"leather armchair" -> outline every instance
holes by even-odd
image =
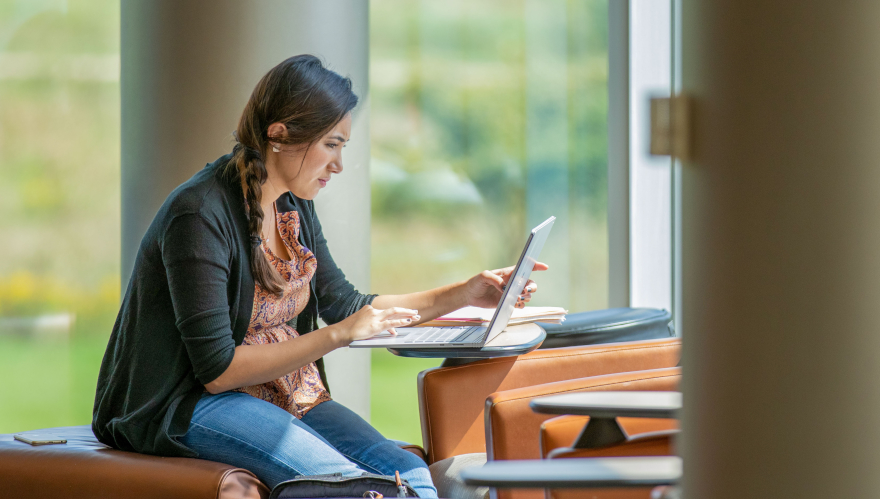
[[[540,433],[540,442],[541,458],[548,459],[592,457],[649,456],[663,456],[676,455],[674,441],[680,432],[673,420],[658,420],[648,421],[632,418],[619,418],[621,426],[627,431],[628,437],[626,442],[598,449],[576,448],[573,444],[590,418],[582,416],[562,416],[549,419],[541,424]]]
[[[487,398],[485,419],[487,452],[489,460],[532,459],[542,458],[542,450],[549,447],[541,441],[541,425],[547,420],[560,418],[533,412],[529,406],[533,398],[572,392],[595,391],[672,391],[678,388],[682,368],[672,367],[581,378],[494,393]],[[666,433],[677,428],[677,421],[664,419],[618,418],[620,424],[630,437],[627,444],[635,446],[635,436],[641,436],[640,440],[652,441],[644,434]],[[567,440],[564,447],[569,447],[578,436],[572,423],[579,421],[581,430],[588,418],[575,418],[552,423],[543,433],[556,433],[543,438],[555,442]]]
[[[448,467],[452,457],[459,456],[473,465],[479,453],[487,453],[490,459],[532,459],[544,457],[551,449],[570,446],[585,423],[585,419],[573,417],[568,420],[533,413],[528,406],[531,397],[544,396],[561,391],[601,389],[599,385],[607,385],[606,390],[670,390],[677,386],[679,369],[668,370],[680,362],[680,338],[660,339],[540,350],[518,357],[488,359],[461,365],[426,370],[419,375],[418,385],[423,441],[429,464],[443,462],[437,466]],[[645,434],[673,430],[675,422],[632,420],[623,422],[634,442],[649,441]],[[502,490],[495,491],[499,498],[543,497],[543,490]],[[554,445],[542,453],[541,423],[553,418],[547,429],[546,445]],[[451,484],[447,490],[461,490],[457,484]],[[638,371],[659,371],[642,376]],[[662,447],[668,440],[654,443]]]
[[[671,436],[677,432],[678,421],[666,419],[618,418],[618,422],[628,435],[627,441],[621,444],[593,449],[576,449],[571,447],[587,422],[587,417],[567,416],[557,417],[533,412],[529,406],[531,399],[563,393],[593,391],[672,391],[678,388],[682,368],[671,367],[580,378],[494,393],[487,398],[485,423],[488,461],[573,457],[650,456],[671,455]],[[649,498],[650,489],[608,489],[591,491],[596,499]],[[535,489],[499,489],[496,494],[497,499],[536,499],[545,497],[543,491]],[[551,490],[551,497],[580,497],[581,491]]]
[[[482,468],[472,468],[461,471],[466,483],[506,487],[496,492],[496,497],[541,497],[540,491],[528,487],[551,487],[555,484],[574,488],[548,489],[545,497],[557,499],[583,497],[587,490],[576,487],[589,487],[589,497],[596,499],[653,499],[665,489],[650,489],[655,485],[677,483],[681,475],[681,459],[670,455],[677,430],[666,430],[629,436],[625,426],[639,420],[655,423],[674,424],[675,419],[681,406],[681,397],[670,393],[653,395],[623,392],[608,384],[609,379],[636,376],[637,382],[653,387],[655,380],[662,384],[681,375],[678,368],[624,374],[617,376],[601,376],[591,380],[574,380],[599,389],[566,390],[562,393],[544,390],[550,396],[532,398],[529,406],[534,412],[548,414],[590,414],[595,416],[595,421],[585,417],[558,417],[547,420],[542,426],[542,453],[549,454],[550,460],[497,460]],[[575,442],[572,447],[555,449],[547,452],[547,448],[564,439]],[[614,393],[589,395],[590,391],[609,391]],[[579,429],[575,425],[587,424]]]
[[[496,414],[507,414],[506,409],[514,407],[515,403],[502,402],[508,395],[500,393],[539,385],[627,372],[667,368],[677,365],[680,359],[680,338],[663,339],[539,350],[517,357],[488,359],[457,366],[430,369],[420,373],[418,380],[420,412],[424,448],[430,464],[456,455],[487,452],[486,432],[488,413],[484,413],[485,408],[500,407]],[[519,458],[519,445],[503,444],[516,438],[515,434],[501,429],[501,420],[496,418],[495,424],[490,426],[493,436],[490,456],[497,459]],[[538,435],[540,423],[548,417],[531,414],[526,399],[523,408],[531,416],[523,426],[516,426],[517,431],[531,431],[531,436],[519,434],[530,441],[524,445],[532,449],[528,455],[535,458],[540,457]],[[614,389],[620,389],[629,381],[622,379]],[[511,392],[510,397],[520,397],[524,392]],[[500,457],[509,451],[513,451],[510,457]],[[486,400],[494,395],[491,404]],[[637,389],[648,389],[639,384]]]

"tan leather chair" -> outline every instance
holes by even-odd
[[[489,460],[532,459],[541,458],[544,449],[554,450],[555,442],[567,440],[562,448],[570,447],[580,432],[575,432],[574,421],[580,421],[582,429],[588,417],[574,417],[553,423],[543,431],[546,442],[542,442],[542,424],[551,419],[560,420],[552,415],[535,413],[528,405],[533,398],[573,392],[602,391],[673,391],[678,389],[681,376],[681,368],[673,367],[596,376],[538,385],[495,393],[487,398],[485,419],[487,452]],[[643,440],[646,434],[676,430],[678,426],[677,420],[635,418],[618,418],[619,422],[630,437],[627,445],[636,446],[633,436],[640,435]],[[668,455],[668,442],[663,440],[661,445],[664,455]],[[582,451],[571,449],[568,455]]]
[[[612,446],[594,449],[576,449],[571,446],[587,422],[589,418],[577,416],[562,416],[545,421],[541,428],[541,443],[543,457],[550,459],[602,457],[649,456],[666,456],[675,455],[674,443],[679,433],[678,429],[651,431],[635,434],[632,422],[639,420],[631,418],[619,418],[620,423],[626,430],[629,436],[626,442]],[[653,499],[661,496],[667,488],[646,488],[608,489],[591,489],[589,497],[593,499]],[[543,496],[548,499],[572,499],[584,497],[584,490],[558,489],[548,489]],[[676,425],[669,420],[653,420],[658,422],[657,428]],[[558,443],[565,442],[560,447],[552,447]]]
[[[528,407],[529,397],[547,395],[561,389],[595,389],[587,379],[612,375],[624,376],[605,381],[611,390],[629,389],[638,390],[670,390],[665,374],[678,375],[678,370],[660,375],[650,373],[647,378],[658,378],[653,381],[645,381],[638,375],[620,374],[675,367],[680,361],[680,338],[663,339],[540,350],[518,357],[489,359],[459,366],[430,369],[419,375],[419,397],[423,442],[429,464],[437,463],[433,468],[444,466],[455,456],[467,458],[487,452],[490,459],[515,459],[543,457],[539,425],[550,417],[534,414]],[[672,429],[676,423],[634,419],[625,422],[625,429],[637,440],[641,434]],[[569,447],[584,424],[582,419],[567,423],[572,428],[558,434],[558,447]],[[541,490],[499,491],[502,499],[544,496]],[[533,391],[529,388],[548,384],[554,386]],[[509,429],[505,421],[508,417],[512,420]]]
[[[611,374],[672,367],[678,364],[680,357],[680,338],[665,339],[538,350],[522,356],[483,360],[459,366],[429,369],[419,374],[418,384],[423,443],[430,464],[456,455],[487,452],[484,409],[491,394],[550,383]],[[532,431],[533,450],[530,455],[536,459],[539,455],[538,438],[540,421],[536,423]]]
[[[541,458],[548,459],[594,457],[655,456],[675,455],[674,441],[680,432],[672,420],[661,420],[645,421],[640,418],[619,418],[622,425],[627,432],[628,438],[626,442],[605,448],[593,449],[574,448],[573,445],[590,418],[582,416],[561,416],[549,419],[541,424],[540,436]]]
[[[540,435],[541,457],[549,459],[603,457],[646,456],[666,456],[675,455],[675,441],[680,432],[673,420],[651,420],[639,418],[618,418],[619,423],[627,430],[628,437],[626,442],[612,446],[594,449],[573,448],[572,446],[589,420],[587,416],[559,416],[546,420],[541,424]],[[648,488],[634,489],[608,489],[591,491],[591,496],[597,499],[655,499],[661,497],[672,497],[678,489],[671,487],[659,487],[652,490]],[[544,496],[549,499],[565,499],[583,497],[583,491],[558,489],[549,489]],[[646,423],[639,426],[639,422]],[[663,429],[669,427],[675,429]]]
[[[494,393],[486,400],[486,438],[489,460],[497,460],[580,457],[647,456],[672,454],[671,439],[677,432],[678,422],[674,419],[617,418],[628,436],[627,442],[608,447],[595,449],[575,449],[571,447],[589,418],[573,416],[556,417],[533,412],[528,404],[534,398],[572,392],[629,390],[636,391],[672,391],[678,389],[682,368],[673,367],[596,376],[551,383]],[[650,488],[638,489],[614,489],[590,490],[590,497],[597,499],[650,499]],[[497,490],[497,499],[536,499],[544,497],[544,490]],[[550,491],[550,496],[556,498],[583,497],[583,491],[555,489]]]

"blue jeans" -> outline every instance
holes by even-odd
[[[421,459],[387,439],[354,412],[334,401],[326,401],[314,407],[300,420],[275,405],[240,392],[226,392],[216,395],[205,394],[197,404],[187,433],[179,441],[199,454],[200,458],[224,463],[249,470],[270,488],[299,475],[314,475],[340,473],[345,476],[358,476],[365,471],[392,476],[397,469],[422,498],[437,498],[437,492],[432,482],[427,466]]]

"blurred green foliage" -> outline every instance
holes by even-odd
[[[0,280],[0,316],[26,316],[66,310],[82,318],[101,316],[112,321],[119,298],[119,85],[118,81],[119,25],[119,6],[117,1],[16,1],[0,3],[0,160]]]
[[[0,243],[0,400],[0,433],[44,426],[90,423],[97,370],[118,308],[120,292],[119,259],[120,246],[119,39],[119,2],[115,0],[21,0],[0,2]],[[7,321],[33,318],[61,312],[75,318],[67,334],[51,335],[41,339],[12,334]]]
[[[573,311],[605,308],[607,301],[606,173],[607,169],[607,0],[446,0],[442,2],[399,0],[370,0],[370,92],[372,205],[371,292],[392,294],[418,291],[464,279],[480,271],[515,264],[531,222],[551,214],[559,217],[542,256],[552,269],[534,278],[543,286],[532,303],[563,306]],[[432,365],[431,361],[414,362],[377,352],[373,356],[373,422],[384,434],[412,441],[417,435],[415,379],[418,372]]]
[[[565,206],[560,210],[547,195],[548,207],[561,219],[554,231],[564,247],[566,276],[571,291],[548,292],[542,299],[577,310],[600,308],[607,303],[606,197],[607,31],[607,0],[554,0],[545,2],[500,0],[425,2],[401,0],[372,0],[371,5],[371,32],[370,91],[372,156],[372,280],[374,293],[395,293],[415,291],[463,279],[484,269],[512,265],[518,256],[529,222],[547,210],[527,204],[531,184],[547,181],[552,192],[564,191]],[[540,150],[552,149],[565,178],[561,182],[542,174]],[[564,136],[549,142],[529,128],[549,125],[559,128]],[[545,50],[539,40],[546,32],[562,33],[563,46]],[[544,89],[542,68],[549,67],[552,85]]]

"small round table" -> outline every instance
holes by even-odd
[[[485,486],[505,488],[590,488],[619,487],[650,487],[678,484],[682,475],[682,459],[674,456],[653,457],[572,458],[568,459],[490,461],[485,466],[463,469],[461,474],[464,484],[472,486]]]
[[[435,358],[471,358],[475,359],[523,355],[537,349],[542,343],[546,337],[546,333],[543,328],[534,323],[509,326],[501,333],[481,348],[456,349],[452,348],[389,348],[389,352],[402,357]]]
[[[573,448],[597,448],[624,443],[629,438],[617,419],[619,417],[655,418],[678,418],[682,405],[681,392],[649,391],[607,391],[603,392],[582,392],[557,395],[533,399],[529,405],[534,412],[548,414],[575,415],[591,416],[574,444]]]

